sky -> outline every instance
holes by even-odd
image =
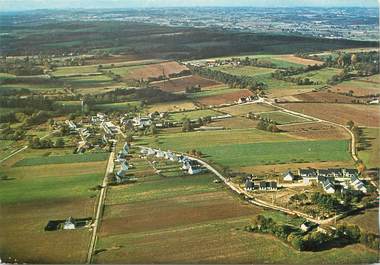
[[[29,10],[34,9],[58,9],[81,8],[123,8],[156,7],[195,6],[242,6],[275,7],[315,6],[348,6],[371,7],[378,7],[378,0],[0,0],[0,10],[3,11]]]

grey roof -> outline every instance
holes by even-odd
[[[253,182],[250,180],[246,180],[245,184],[245,188],[253,188],[254,186],[254,182]]]

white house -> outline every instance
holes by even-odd
[[[197,166],[190,166],[188,170],[188,174],[193,175],[201,173],[203,170],[201,166],[199,165],[195,165]]]
[[[156,153],[156,157],[159,158],[164,158],[165,154],[163,151],[159,150],[157,150]]]
[[[63,226],[63,229],[66,230],[72,230],[76,228],[75,222],[73,218],[71,217],[69,217],[65,222]]]
[[[295,177],[294,176],[292,172],[290,171],[289,171],[285,173],[283,179],[285,181],[293,181]]]
[[[322,186],[325,192],[330,194],[335,193],[335,187],[333,183],[332,183],[330,179],[324,179],[326,180],[322,181]]]
[[[132,119],[133,126],[138,128],[143,129],[150,126],[151,124],[152,126],[152,120],[150,118],[146,117],[136,117]]]

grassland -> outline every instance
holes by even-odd
[[[314,252],[300,253],[275,238],[271,236],[245,232],[243,229],[259,212],[279,222],[298,226],[301,221],[275,212],[262,210],[241,201],[220,184],[213,183],[214,177],[207,173],[196,176],[183,176],[179,174],[169,175],[173,171],[178,172],[178,164],[168,162],[158,161],[158,167],[161,171],[160,176],[152,174],[147,163],[135,158],[131,161],[137,167],[131,170],[131,174],[140,176],[138,182],[126,186],[112,187],[108,193],[101,230],[94,258],[95,263],[226,263],[274,263],[291,262],[297,264],[302,264],[306,261],[319,263],[344,262],[368,262],[376,260],[376,252],[367,249],[361,245],[354,245],[339,249],[334,249],[322,252]],[[275,255],[268,254],[274,251]]]
[[[21,263],[84,263],[87,254],[90,232],[86,229],[67,231],[45,232],[44,228],[49,220],[65,219],[71,216],[75,218],[92,217],[97,190],[93,188],[100,183],[105,170],[106,161],[92,162],[80,162],[76,160],[69,164],[44,164],[25,167],[11,167],[12,164],[28,157],[36,157],[41,155],[44,151],[28,149],[12,158],[1,166],[0,173],[8,176],[8,180],[1,181],[0,190],[0,201],[1,207],[0,224],[2,228],[0,232],[0,255],[4,261],[9,261]],[[58,150],[59,153],[64,154],[66,150]]]
[[[258,67],[252,66],[243,66],[239,67],[231,66],[219,66],[221,67],[211,68],[213,69],[221,71],[230,74],[240,76],[250,76],[254,77],[260,75],[273,73],[276,69]]]
[[[107,153],[85,153],[83,154],[62,155],[58,156],[52,156],[40,157],[42,156],[25,158],[19,161],[14,165],[19,167],[24,166],[46,165],[53,164],[63,164],[87,162],[92,162],[106,160],[109,154]]]
[[[221,111],[229,114],[238,116],[247,114],[251,112],[258,113],[263,112],[274,111],[275,109],[276,108],[267,105],[261,104],[247,104],[243,105],[237,105],[223,108],[219,109]]]
[[[378,223],[379,225],[379,209],[375,208],[371,209],[367,209],[360,213],[356,215],[347,217],[341,220],[341,223],[347,223],[357,225],[363,230],[372,233],[379,235],[379,228]]]
[[[335,75],[339,74],[341,71],[340,69],[332,68],[323,68],[323,69],[309,72],[297,75],[295,75],[292,77],[308,78],[313,81],[322,84],[327,84],[328,79],[329,80]]]
[[[90,65],[86,66],[82,66],[64,67],[60,67],[55,70],[54,69],[53,75],[58,77],[65,76],[74,75],[87,74],[91,74],[98,73],[96,65]]]
[[[211,109],[206,109],[204,110],[199,110],[183,112],[179,112],[170,114],[169,118],[174,121],[181,121],[186,118],[191,120],[195,120],[199,118],[203,118],[209,116],[211,117],[221,115],[221,113],[219,113]]]
[[[364,146],[364,149],[360,149],[358,153],[358,154],[360,158],[365,164],[368,168],[372,168],[379,167],[380,165],[380,155],[379,157],[380,149],[379,143],[380,135],[380,128],[363,128],[363,134],[362,139],[358,142],[363,142]]]
[[[131,108],[137,107],[137,108],[141,106],[141,101],[132,101],[128,102],[115,103],[107,104],[103,104],[95,105],[95,107],[93,107],[97,110],[104,111],[126,111],[131,110]]]
[[[298,123],[310,121],[308,119],[293,115],[280,111],[273,111],[269,112],[259,113],[260,117],[264,118],[269,119],[276,122],[276,123],[281,125],[285,124]]]

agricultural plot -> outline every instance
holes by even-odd
[[[141,107],[141,101],[132,101],[128,102],[113,103],[107,104],[101,104],[95,105],[94,109],[101,111],[128,111]]]
[[[350,139],[350,136],[347,131],[340,127],[334,126],[330,124],[318,122],[313,122],[315,123],[309,122],[311,123],[296,124],[292,124],[282,125],[278,126],[280,129],[295,137],[298,137],[302,139],[319,140],[335,140]]]
[[[62,67],[58,67],[57,70],[56,68],[52,74],[57,77],[67,76],[76,75],[82,75],[95,74],[99,73],[96,65],[91,65],[87,66],[82,66]]]
[[[59,79],[66,83],[71,85],[74,88],[88,88],[105,87],[115,85],[116,82],[115,82],[110,78],[104,75],[99,75],[97,76],[93,76],[73,77],[64,77]]]
[[[245,104],[243,105],[238,105],[222,108],[219,109],[220,111],[236,116],[244,115],[252,112],[257,113],[264,112],[273,111],[276,109],[275,108],[268,105],[262,104]]]
[[[332,92],[339,93],[352,93],[352,95],[357,96],[367,96],[380,94],[380,75],[373,75],[375,76],[360,79],[345,81],[335,86],[334,86],[330,89]]]
[[[304,118],[286,113],[281,111],[272,111],[270,112],[265,112],[258,114],[261,116],[260,117],[271,120],[281,125],[295,123],[299,123],[311,121],[308,119]]]
[[[349,216],[341,220],[341,223],[346,223],[350,224],[357,225],[363,230],[372,233],[379,235],[379,225],[378,227],[379,219],[379,209],[375,208],[371,208],[373,209],[366,209],[365,211],[361,212],[357,215],[353,216]]]
[[[211,109],[206,109],[204,110],[199,110],[183,112],[174,113],[170,114],[169,118],[174,121],[180,122],[181,121],[185,119],[196,120],[200,118],[209,117],[213,117],[222,115],[222,114]]]
[[[184,92],[187,86],[188,87],[196,86],[200,86],[202,90],[206,89],[211,86],[214,86],[219,85],[221,84],[212,80],[206,79],[199,76],[185,76],[187,77],[183,77],[171,79],[167,81],[152,82],[151,85],[155,86],[164,91],[171,92]]]
[[[281,55],[275,56],[272,58],[285,61],[290,63],[294,63],[294,64],[307,66],[308,65],[320,65],[324,63],[323,61],[319,61],[315,60],[307,59],[299,57],[296,56],[292,54],[287,54],[289,55]]]
[[[156,112],[154,111],[163,112],[174,112],[190,110],[196,109],[198,107],[191,101],[177,101],[173,102],[157,103],[147,106],[147,110],[150,112]]]
[[[356,124],[360,126],[373,127],[378,127],[380,123],[380,114],[377,106],[372,106],[356,104],[348,104],[306,103],[288,103],[283,105],[285,108],[302,113],[344,125],[351,120]]]
[[[380,128],[363,128],[363,135],[360,137],[359,142],[359,149],[358,154],[360,158],[364,161],[365,165],[369,168],[375,168],[380,166],[380,155],[379,157],[380,149],[379,143],[380,137]]]
[[[57,164],[64,164],[75,163],[88,162],[101,161],[106,159],[109,155],[108,153],[85,153],[83,154],[62,155],[58,156],[35,157],[25,158],[19,161],[14,165],[19,167],[23,166],[34,166],[38,165]]]
[[[197,102],[202,105],[207,106],[212,106],[235,103],[239,98],[243,97],[247,97],[253,95],[252,92],[246,89],[240,89],[240,90],[233,92],[224,93],[219,95],[214,95],[201,97],[196,99],[196,103]]]
[[[362,101],[363,103],[363,100],[355,98],[355,97],[328,92],[324,92],[318,91],[320,92],[312,92],[300,94],[293,96],[292,99],[288,100],[289,101],[301,102],[324,103],[343,103],[350,104],[358,101]],[[288,99],[283,99],[286,100]]]
[[[249,76],[253,77],[265,74],[269,74],[274,72],[275,70],[270,68],[266,68],[251,66],[237,66],[239,67],[233,66],[221,66],[213,68],[212,69],[224,72],[230,74],[240,76]]]
[[[333,76],[338,74],[342,71],[341,69],[331,68],[322,68],[324,69],[312,71],[305,73],[297,75],[292,76],[296,78],[298,77],[304,79],[304,78],[308,78],[312,81],[316,82],[320,84],[327,84],[327,83]]]
[[[81,230],[45,232],[44,228],[49,220],[66,219],[71,216],[78,218],[93,217],[93,209],[97,192],[95,188],[101,181],[105,170],[106,160],[97,162],[88,162],[78,163],[74,161],[70,164],[46,164],[24,167],[10,167],[8,163],[2,164],[1,174],[7,176],[8,180],[1,180],[0,191],[0,201],[1,207],[0,224],[2,228],[0,232],[0,256],[12,262],[16,258],[18,263],[84,263],[86,258],[90,236],[88,228],[79,229]],[[27,150],[25,154],[21,153],[12,158],[12,163],[28,156],[32,157],[40,154],[41,150]],[[71,245],[66,242],[76,242]]]

